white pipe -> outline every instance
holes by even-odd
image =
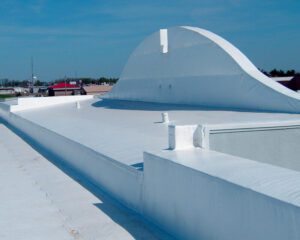
[[[168,113],[163,113],[161,114],[162,116],[162,122],[165,123],[169,123],[169,118]]]

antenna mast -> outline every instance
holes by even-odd
[[[33,63],[34,65],[33,61],[33,57],[31,55],[31,82],[33,86],[34,76],[34,68]]]

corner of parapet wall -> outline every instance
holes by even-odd
[[[290,239],[299,239],[300,208],[298,199],[293,197],[299,193],[299,187],[292,187],[286,190],[282,183],[288,187],[300,179],[299,175],[291,170],[282,168],[278,168],[265,164],[224,154],[220,158],[220,154],[213,151],[209,153],[200,149],[190,149],[186,150],[166,150],[144,153],[143,210],[144,216],[177,238],[190,239],[206,239],[206,236],[210,236],[214,239],[241,239],[245,236],[251,236],[251,239],[284,239],[288,234]],[[233,170],[248,167],[253,168],[248,171],[237,172]],[[252,180],[255,175],[257,180],[263,186],[256,186]],[[202,167],[198,167],[198,161],[203,161]],[[256,175],[256,169],[265,173]],[[227,161],[229,165],[221,164]],[[286,175],[290,177],[287,183]],[[235,227],[244,222],[239,228]],[[198,222],[203,223],[200,228]],[[233,169],[228,172],[229,166]],[[278,182],[277,177],[282,178]],[[222,200],[220,205],[220,195]],[[227,215],[230,219],[229,223]]]
[[[11,105],[6,104],[3,102],[1,103],[0,104],[0,120],[6,120],[8,117],[11,111],[10,106]]]

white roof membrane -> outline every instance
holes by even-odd
[[[127,165],[133,165],[143,162],[143,151],[150,151],[160,150],[168,148],[168,124],[162,124],[161,112],[168,112],[170,124],[182,125],[205,124],[230,124],[235,125],[245,123],[257,124],[262,122],[266,124],[273,122],[300,121],[300,115],[296,114],[282,114],[228,111],[210,111],[196,107],[179,106],[168,104],[160,104],[139,102],[110,100],[94,99],[80,102],[81,108],[77,109],[75,103],[70,103],[57,106],[28,110],[21,111],[16,114],[34,123],[82,144],[92,149]]]

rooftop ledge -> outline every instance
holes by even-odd
[[[267,164],[218,152],[199,148],[195,148],[193,149],[189,149],[173,151],[167,150],[151,152],[145,152],[144,154],[160,158],[191,169],[226,181],[276,199],[300,207],[300,172]]]
[[[267,226],[270,239],[283,239],[282,235],[288,233],[299,234],[300,208],[300,169],[298,158],[300,151],[297,143],[300,132],[300,116],[295,114],[250,113],[240,112],[177,108],[173,106],[156,106],[143,103],[104,101],[92,98],[81,102],[78,108],[77,100],[63,104],[63,102],[38,108],[29,108],[12,112],[0,103],[0,114],[8,122],[42,144],[46,148],[60,156],[62,160],[73,165],[96,184],[105,189],[125,205],[146,216],[171,233],[175,232],[191,239],[198,234],[203,234],[211,227],[210,222],[219,224],[216,229],[224,227],[227,237],[218,239],[233,239],[230,234],[235,233],[239,236],[252,232],[250,227],[261,230],[261,236],[265,236]],[[296,165],[298,171],[276,166],[276,160],[289,160]],[[144,171],[137,171],[133,165],[144,164]],[[161,121],[163,112],[168,112],[168,117]],[[245,224],[237,230],[236,226],[243,220]],[[227,214],[232,214],[232,221],[228,221]],[[181,222],[189,223],[183,229]],[[260,163],[267,159],[270,164]],[[281,232],[278,226],[285,228]],[[168,132],[170,136],[168,149]],[[177,211],[179,205],[182,211]],[[219,236],[224,236],[221,230]],[[297,218],[294,222],[295,213]],[[283,215],[287,218],[279,217]],[[198,226],[199,221],[202,225]]]

